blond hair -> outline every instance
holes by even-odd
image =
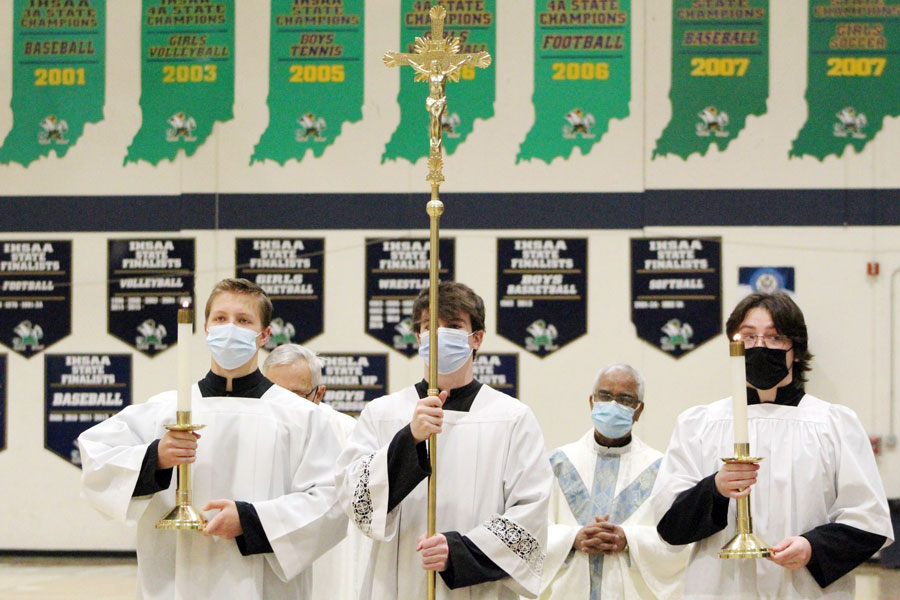
[[[210,294],[205,307],[205,319],[208,320],[210,315],[212,305],[215,298],[222,293],[227,293],[247,294],[252,296],[256,299],[263,328],[268,327],[272,319],[273,309],[272,303],[262,288],[258,285],[244,278],[226,278],[216,284]]]

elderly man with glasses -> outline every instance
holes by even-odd
[[[319,410],[326,415],[342,448],[346,446],[347,440],[358,422],[354,417],[337,411],[322,401],[327,387],[322,381],[323,361],[313,350],[297,344],[283,344],[274,349],[263,364],[263,372],[270,381],[319,406]],[[309,600],[356,600],[362,585],[362,574],[359,569],[347,568],[365,561],[370,547],[370,541],[362,535],[354,525],[350,524],[345,539],[316,561],[313,566],[313,589]]]
[[[658,538],[648,500],[663,454],[646,445],[631,432],[644,409],[644,380],[635,369],[623,363],[606,366],[597,376],[588,402],[594,427],[578,440],[551,453],[550,460],[556,478],[551,498],[549,537],[541,593],[542,599],[593,599],[672,598],[680,595],[682,572],[686,563],[688,548],[670,546]]]
[[[731,398],[688,409],[678,418],[651,500],[661,536],[671,544],[695,544],[686,573],[686,597],[701,599],[815,599],[844,600],[854,597],[854,577],[851,571],[881,548],[893,535],[885,494],[868,437],[856,415],[849,408],[821,400],[804,391],[811,360],[806,324],[801,310],[787,294],[754,293],[738,303],[725,324],[729,339],[743,339],[745,348],[749,441],[752,455],[766,458],[761,464],[724,464],[720,458],[733,455],[733,418]],[[767,560],[720,560],[717,554],[735,532],[735,499],[748,495],[752,488],[754,532],[775,551]]]

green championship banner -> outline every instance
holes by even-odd
[[[81,0],[57,1],[15,0],[13,4],[12,99],[13,126],[0,148],[0,163],[16,162],[25,166],[53,150],[61,158],[81,137],[85,124],[102,121],[105,92],[105,28],[106,0]]]
[[[460,82],[446,85],[447,109],[442,121],[443,145],[448,155],[453,153],[472,130],[475,119],[486,119],[493,116],[496,91],[495,68],[477,69],[470,64],[461,68]],[[415,81],[410,68],[399,69],[400,89],[398,100],[400,107],[400,123],[386,146],[382,161],[404,158],[413,163],[429,154],[429,141],[428,136],[430,117],[426,107],[429,85]],[[444,0],[442,4],[447,12],[443,34],[461,38],[459,53],[463,54],[487,51],[496,61],[496,0]],[[401,43],[409,44],[400,50],[412,54],[414,46],[409,40],[430,33],[429,13],[432,3],[427,0],[401,0],[402,25],[400,35]]]
[[[671,91],[672,117],[657,143],[652,157],[674,154],[684,159],[696,152],[705,155],[713,143],[722,151],[738,136],[749,115],[761,115],[766,112],[769,87],[769,0],[735,0],[727,2],[704,0],[673,0]]]
[[[234,0],[142,0],[141,45],[141,93],[142,125],[129,147],[124,162],[144,160],[156,165],[162,159],[173,160],[181,148],[190,157],[202,145],[211,132],[215,122],[233,119],[234,87]]]
[[[841,156],[849,143],[858,153],[881,130],[885,116],[900,116],[900,0],[809,0],[809,28],[808,81],[805,97],[808,105],[808,118],[789,152],[790,157],[810,155],[823,161],[830,154]]]
[[[533,102],[536,116],[534,125],[521,145],[517,161],[537,158],[549,163],[556,157],[568,158],[576,146],[586,155],[607,131],[611,119],[628,117],[631,94],[631,0],[538,0],[535,9],[535,53]]]
[[[319,158],[340,133],[344,123],[358,121],[362,118],[362,106],[364,95],[364,0],[333,0],[329,2],[299,2],[295,0],[271,0],[271,19],[268,104],[270,118],[268,127],[256,147],[250,163],[271,159],[282,165],[290,159],[302,160],[309,149]]]

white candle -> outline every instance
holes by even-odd
[[[734,444],[749,443],[747,412],[747,396],[746,371],[744,353],[744,344],[740,339],[730,342],[729,346],[731,361],[731,382],[734,428]]]
[[[177,411],[182,412],[191,411],[191,399],[190,346],[192,334],[194,314],[192,309],[185,307],[178,310],[177,344],[178,348],[177,355]]]

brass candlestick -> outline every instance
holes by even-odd
[[[155,525],[156,529],[175,530],[203,530],[206,526],[207,522],[203,514],[192,505],[192,473],[191,464],[181,464],[176,467],[177,473],[176,506]],[[193,432],[205,426],[191,423],[191,411],[177,411],[177,424],[165,426],[170,431],[182,431]]]
[[[774,555],[773,551],[759,538],[753,533],[750,503],[750,495],[737,499],[737,514],[736,518],[737,534],[719,551],[719,559],[740,559],[765,558]],[[749,443],[734,443],[734,457],[721,459],[726,463],[755,464],[761,462],[762,458],[749,456]]]
[[[429,95],[426,99],[426,109],[430,115],[428,173],[426,180],[431,184],[431,198],[427,205],[427,213],[430,219],[429,356],[429,377],[428,396],[435,396],[439,394],[437,355],[439,248],[439,220],[444,208],[439,196],[440,183],[444,182],[442,144],[442,117],[446,114],[447,102],[445,91],[447,81],[459,82],[462,68],[467,65],[482,68],[488,67],[492,61],[490,55],[484,51],[472,54],[460,54],[461,40],[451,35],[445,36],[443,27],[446,16],[446,9],[439,4],[430,8],[431,33],[415,39],[414,53],[387,52],[382,59],[389,68],[408,65],[416,71],[415,82],[429,82]],[[427,524],[427,535],[431,538],[436,532],[436,500],[437,436],[433,433],[429,438],[429,455],[431,470],[428,485]],[[435,571],[427,571],[427,600],[434,600],[436,591]]]

